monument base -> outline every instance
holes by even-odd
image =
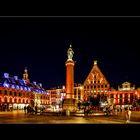
[[[75,112],[77,109],[77,104],[75,99],[64,99],[63,106],[63,111],[67,111],[66,112],[68,111],[71,112]]]

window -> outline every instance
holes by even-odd
[[[19,96],[21,96],[21,93],[19,91]]]
[[[12,91],[10,91],[10,96],[12,96]]]
[[[15,104],[17,101],[17,99],[14,99]]]
[[[1,96],[2,92],[0,89],[0,94]]]
[[[5,90],[5,95],[7,95],[7,90]]]
[[[112,98],[115,96],[112,94],[109,96]]]
[[[28,94],[27,92],[26,97],[29,97],[29,93]]]
[[[93,82],[94,81],[91,81],[91,85]]]
[[[18,93],[14,92],[14,96],[17,96],[17,94]]]
[[[10,103],[12,103],[12,98],[10,98]]]

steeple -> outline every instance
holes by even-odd
[[[28,72],[27,67],[25,67],[23,76],[23,80],[25,80],[29,82],[31,81],[28,79]]]

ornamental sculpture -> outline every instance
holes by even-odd
[[[70,45],[70,47],[67,52],[68,60],[72,60],[73,56],[74,53],[72,49],[72,45]]]

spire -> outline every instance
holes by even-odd
[[[31,81],[28,79],[28,72],[27,67],[25,67],[23,76],[23,80],[25,80],[29,82]]]

